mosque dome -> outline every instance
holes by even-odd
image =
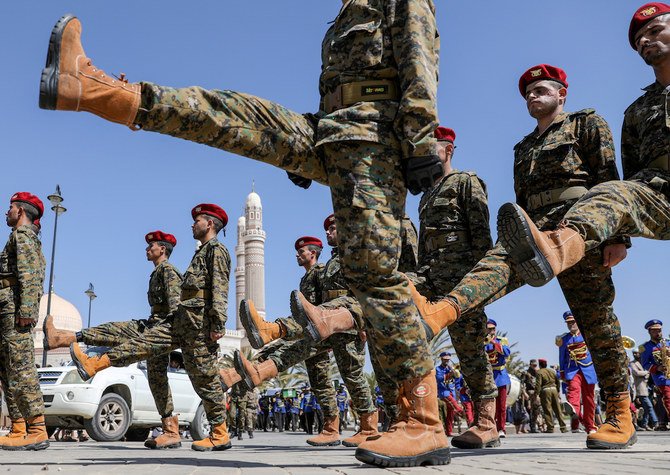
[[[259,208],[262,206],[260,196],[256,193],[252,191],[247,197],[246,203],[246,207],[251,208]]]
[[[52,292],[51,310],[54,320],[54,326],[59,329],[76,332],[82,330],[83,324],[81,314],[73,304],[56,294]],[[35,329],[34,337],[35,337],[36,348],[42,348],[43,333],[42,328],[46,314],[48,294],[44,294],[40,300],[39,313],[39,319]]]

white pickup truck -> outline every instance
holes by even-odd
[[[161,426],[161,419],[158,413],[148,384],[146,364],[141,362],[122,368],[111,367],[95,375],[91,380],[83,381],[74,366],[52,367],[38,369],[40,384],[45,403],[47,428],[51,434],[56,428],[79,429],[84,428],[95,441],[116,441],[125,438],[130,441],[144,441],[151,427]],[[178,415],[181,426],[190,428],[191,435],[196,440],[209,436],[209,425],[200,399],[195,392],[184,369],[169,369],[168,377],[174,403],[174,413]],[[86,350],[88,354],[98,354],[106,348],[92,347]],[[181,360],[180,352],[172,352],[171,358]]]

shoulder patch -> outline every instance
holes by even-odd
[[[587,108],[569,114],[570,117],[584,116],[591,115],[595,113],[595,109],[591,108]]]

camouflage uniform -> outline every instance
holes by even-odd
[[[13,420],[33,418],[44,414],[44,405],[34,358],[34,343],[31,330],[38,319],[39,303],[42,295],[45,270],[45,260],[42,253],[40,240],[30,226],[20,226],[12,231],[6,244],[0,255],[0,381],[3,387],[10,417]],[[22,327],[16,325],[17,317],[33,319],[33,325]]]
[[[141,360],[157,356],[181,347],[186,371],[196,392],[201,399],[210,424],[217,425],[225,421],[225,407],[217,360],[218,343],[210,339],[210,332],[225,333],[230,266],[230,256],[225,246],[216,238],[212,238],[197,250],[183,278],[180,303],[177,311],[174,315],[171,332],[165,326],[157,325],[144,331],[140,337],[113,348],[107,353],[112,366],[122,367]]]
[[[342,252],[344,273],[366,316],[369,338],[379,347],[378,356],[382,365],[398,381],[424,375],[434,368],[417,309],[412,305],[406,280],[397,270],[400,247],[400,223],[404,213],[406,190],[402,170],[402,160],[437,155],[436,142],[432,134],[437,125],[436,95],[439,64],[439,43],[432,0],[363,0],[346,2],[326,33],[322,46],[322,69],[319,85],[321,100],[319,113],[302,115],[263,99],[232,91],[206,90],[196,87],[178,89],[142,82],[142,101],[135,122],[144,129],[198,142],[267,163],[330,186]],[[365,95],[353,101],[344,102],[341,88],[349,88]],[[372,81],[366,88],[361,81]]]
[[[417,289],[430,300],[436,301],[442,299],[492,247],[487,196],[485,183],[474,173],[453,170],[429,191],[424,193],[419,206],[420,228],[418,251],[419,263],[417,274]],[[474,400],[497,393],[491,368],[483,348],[486,334],[486,315],[481,307],[471,312],[467,318],[458,319],[448,330],[460,362],[463,375]]]
[[[525,209],[540,229],[552,229],[558,225],[567,211],[578,199],[573,195],[570,199],[555,198],[547,201],[547,196],[556,194],[567,187],[576,192],[583,192],[599,183],[618,179],[611,133],[605,121],[590,108],[574,113],[560,113],[544,134],[538,134],[537,129],[515,146],[514,174],[517,203]],[[560,275],[558,279],[565,297],[591,352],[601,386],[607,392],[625,392],[628,386],[627,356],[622,344],[619,322],[613,310],[614,290],[610,268],[602,266],[602,248],[593,248],[580,263]],[[498,244],[465,276],[448,296],[457,302],[463,313],[490,303],[524,284],[511,264],[506,251]],[[627,242],[626,238],[617,238],[608,243]],[[480,388],[470,387],[474,393],[481,392]],[[480,346],[480,342],[471,341],[473,345]],[[480,351],[473,347],[472,353]]]
[[[181,274],[175,266],[166,260],[157,265],[151,274],[149,282],[148,299],[151,310],[151,315],[148,319],[106,323],[95,327],[83,329],[81,333],[83,342],[87,345],[116,346],[131,340],[141,338],[144,331],[149,328],[160,325],[164,333],[170,333],[172,325],[172,316],[179,306],[182,278]],[[169,362],[169,353],[164,353],[155,357],[147,359],[147,373],[149,385],[158,411],[161,417],[169,417],[174,409],[173,402],[167,375],[167,369]],[[172,339],[167,339],[166,343],[170,343]]]
[[[255,390],[251,390],[246,392],[244,398],[246,405],[246,409],[244,415],[244,429],[248,432],[253,432],[255,427],[257,415],[258,405],[258,395]]]
[[[596,248],[603,242],[618,234],[662,240],[670,240],[670,135],[668,131],[670,120],[668,109],[668,91],[656,82],[645,88],[646,93],[636,100],[625,112],[622,133],[622,158],[624,181],[604,183],[593,188],[576,203],[565,216],[568,225],[578,231],[585,240],[587,251]],[[587,342],[592,353],[591,344]]]

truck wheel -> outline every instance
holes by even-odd
[[[190,432],[192,440],[201,440],[210,436],[210,425],[203,406],[201,402],[196,411],[195,416],[193,420],[190,425]]]
[[[93,418],[84,420],[84,426],[90,437],[96,441],[103,442],[108,442],[121,440],[127,431],[131,420],[131,416],[129,408],[125,400],[117,394],[113,393],[109,393],[102,396],[100,403]]]

